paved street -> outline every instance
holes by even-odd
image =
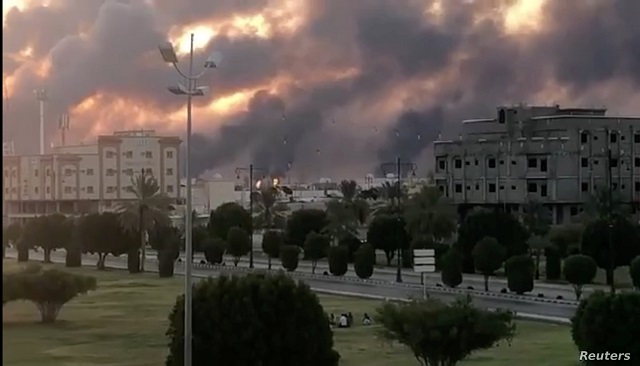
[[[381,296],[389,298],[406,298],[410,296],[422,296],[422,289],[397,286],[392,284],[386,285],[347,282],[333,277],[319,279],[301,278],[314,289],[349,292],[357,294]],[[490,309],[501,308],[509,309],[516,312],[569,319],[575,312],[574,306],[519,300],[500,298],[474,297],[475,305]],[[109,266],[119,268],[126,268],[126,256],[114,258],[110,256],[105,263]],[[220,272],[213,269],[194,269],[194,275],[204,277],[216,275]],[[429,295],[438,298],[449,301],[460,295],[437,292],[433,292]],[[145,265],[148,270],[157,270],[157,261],[150,257]],[[52,254],[52,261],[57,262],[64,262],[64,253],[59,251]],[[95,256],[88,255],[83,257],[83,265],[95,265]],[[42,260],[42,253],[31,253],[30,260]],[[176,273],[182,274],[183,266],[176,266]],[[8,256],[15,257],[15,252],[7,252]]]

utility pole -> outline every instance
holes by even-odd
[[[610,147],[608,148],[607,171],[608,193],[608,235],[609,257],[609,270],[611,278],[610,279],[610,293],[614,295],[616,290],[614,277],[615,265],[614,240],[613,239],[614,222],[613,211],[613,187],[612,164],[612,151]],[[609,139],[609,133],[607,133],[607,139]]]
[[[69,115],[65,113],[66,114],[61,114],[58,119],[58,127],[60,131],[61,135],[61,145],[62,147],[66,146],[66,130],[68,130],[70,126],[70,124]]]
[[[240,173],[244,171],[249,173],[249,202],[250,224],[250,235],[251,241],[250,258],[250,262],[249,267],[254,269],[254,241],[253,243],[254,235],[253,208],[254,204],[254,172],[262,172],[266,176],[267,170],[260,168],[256,168],[252,163],[247,167],[240,167],[236,168],[236,173],[238,180],[240,177]]]
[[[45,155],[45,134],[44,130],[45,128],[44,111],[44,107],[45,103],[48,99],[47,93],[46,89],[40,89],[35,91],[36,96],[39,103],[39,126],[40,148],[40,155]]]
[[[411,170],[414,177],[417,169],[417,164],[410,162],[403,162],[400,156],[398,156],[395,162],[390,162],[381,164],[382,171],[385,176],[388,169],[392,167],[395,168],[397,185],[395,188],[397,195],[397,219],[400,223],[402,219],[401,215],[402,201],[401,203],[402,195],[402,176],[403,168]],[[396,282],[401,283],[403,282],[402,275],[402,234],[399,227],[397,235],[397,263]]]

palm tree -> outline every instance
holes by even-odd
[[[253,215],[254,223],[254,227],[259,227],[267,229],[275,228],[280,219],[284,219],[285,215],[289,208],[286,204],[277,201],[281,191],[275,186],[266,186],[252,193],[252,197],[254,204],[254,210]]]
[[[172,199],[161,192],[159,184],[152,174],[146,173],[144,169],[139,174],[131,177],[131,185],[126,188],[126,191],[134,195],[135,199],[129,202],[122,204],[118,209],[120,216],[120,222],[124,229],[140,234],[140,271],[144,272],[144,268],[146,257],[146,239],[148,234],[148,230],[155,224],[166,226],[172,225],[168,216]]]
[[[424,186],[421,190],[410,197],[405,204],[404,211],[407,223],[407,229],[414,239],[432,239],[436,242],[440,242],[444,239],[450,238],[456,229],[456,222],[457,214],[453,205],[444,197],[442,193],[437,187],[429,186]]]

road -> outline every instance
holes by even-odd
[[[554,299],[561,295],[563,299],[570,300],[575,299],[575,294],[572,288],[566,285],[541,283],[537,281],[532,292],[524,296],[536,297],[541,292],[545,297]],[[396,269],[387,267],[376,267],[373,275],[371,279],[392,283],[396,281]],[[465,288],[472,287],[476,290],[484,290],[484,279],[477,275],[472,275],[464,274],[463,282],[458,288]],[[416,273],[411,269],[403,269],[403,282],[413,284],[421,284],[420,274]],[[500,292],[500,290],[507,287],[506,279],[502,278],[491,278],[489,282],[489,291]],[[439,273],[430,273],[425,276],[427,284],[433,286],[442,283]],[[260,269],[265,269],[268,267],[267,260],[262,256],[256,256],[254,259],[254,267]],[[297,271],[307,273],[311,273],[311,263],[308,261],[300,261]],[[320,274],[329,270],[327,261],[319,261],[315,272]],[[243,257],[238,265],[244,267],[248,267],[249,263],[248,258]],[[272,268],[280,268],[280,261],[277,259],[272,259]],[[355,272],[351,264],[348,273],[344,276],[356,277]],[[196,262],[204,261],[204,256],[198,253],[194,257]],[[157,258],[155,251],[147,251],[148,258]],[[225,261],[227,265],[232,265],[232,257],[225,257]],[[587,295],[594,291],[590,288],[586,288],[583,294]],[[180,255],[183,261],[184,255]]]
[[[418,288],[399,286],[390,283],[386,285],[350,282],[331,277],[325,278],[299,278],[313,288],[319,290],[346,292],[356,295],[377,296],[388,298],[399,298],[418,297],[422,296],[422,290]],[[513,299],[474,296],[474,302],[477,306],[490,309],[502,308],[511,310],[517,313],[530,314],[546,317],[569,319],[575,312],[575,306],[569,305],[547,303]],[[126,257],[107,257],[106,265],[117,268],[126,268]],[[202,277],[217,276],[221,270],[209,269],[193,269],[194,276]],[[437,292],[431,292],[429,296],[446,301],[450,301],[460,296],[456,294]],[[52,261],[57,262],[64,262],[64,253],[58,252],[52,253]],[[153,259],[147,259],[146,268],[151,271],[157,269],[157,261]],[[83,265],[95,265],[95,257],[89,255],[83,257]],[[42,260],[42,253],[31,253],[30,260]],[[184,269],[180,266],[176,266],[176,274],[182,274]],[[7,257],[15,257],[15,253],[8,252]]]

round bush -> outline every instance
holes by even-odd
[[[594,259],[585,255],[571,255],[565,259],[563,270],[564,277],[569,283],[573,285],[576,295],[576,299],[579,301],[582,293],[582,286],[591,283],[597,274],[597,265]]]
[[[131,273],[139,273],[140,271],[140,252],[138,249],[134,248],[134,249],[128,251],[127,256],[127,268],[130,274]]]
[[[636,289],[640,290],[640,256],[638,256],[631,262],[630,269],[630,276],[632,280],[633,285]]]
[[[348,269],[348,248],[344,246],[333,246],[335,247],[330,247],[328,260],[329,264],[329,269],[330,273],[336,276],[342,276],[347,273]]]
[[[295,281],[283,274],[251,274],[244,276],[209,278],[195,284],[193,298],[194,319],[193,340],[193,366],[210,366],[214,361],[217,366],[259,365],[264,366],[337,366],[340,356],[333,348],[333,336],[328,319],[317,297],[306,284]],[[166,366],[183,366],[183,340],[184,296],[179,296],[170,315],[170,324],[167,334],[170,341]]]
[[[361,240],[356,237],[352,235],[348,235],[341,239],[338,244],[347,248],[348,252],[348,257],[349,263],[353,263],[355,259],[355,254],[362,244]]]
[[[556,280],[560,279],[561,273],[561,264],[562,259],[560,250],[556,247],[552,245],[545,250],[545,274],[547,280]]]
[[[455,288],[461,284],[463,279],[462,276],[462,258],[459,252],[455,249],[451,247],[441,258],[441,279],[445,285],[451,288]]]
[[[610,294],[599,291],[582,300],[572,320],[572,337],[579,350],[594,353],[631,353],[632,358],[640,355],[640,338],[637,333],[640,328],[640,293],[634,292],[625,292],[614,294]],[[593,361],[586,364],[601,364],[603,361]]]
[[[77,245],[71,244],[66,247],[65,265],[70,268],[77,267],[81,267],[82,263],[82,255],[81,248]]]
[[[375,251],[373,247],[369,244],[364,244],[356,251],[354,261],[354,269],[356,274],[359,278],[366,279],[371,277],[373,273],[375,260]]]
[[[175,261],[179,255],[179,252],[169,249],[168,249],[158,251],[158,269],[159,277],[165,278],[174,276],[174,267]]]
[[[300,249],[298,246],[292,245],[286,245],[281,248],[280,253],[280,258],[282,266],[288,271],[291,272],[295,271],[297,269],[299,261]]]
[[[506,272],[509,290],[520,295],[533,290],[534,285],[535,265],[533,259],[528,255],[518,255],[508,259],[505,264],[505,268]]]
[[[204,252],[205,258],[209,264],[221,264],[223,261],[223,256],[226,248],[226,244],[224,240],[217,238],[207,238],[204,244]]]

